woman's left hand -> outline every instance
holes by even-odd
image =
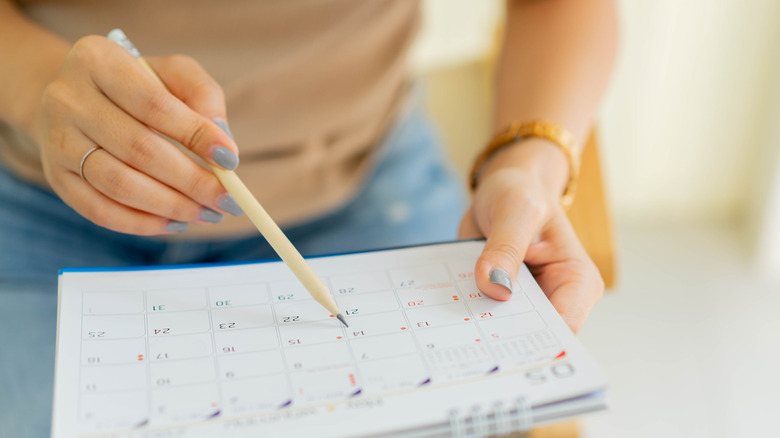
[[[492,298],[502,301],[511,299],[511,284],[524,261],[551,302],[575,334],[581,329],[591,309],[603,294],[604,284],[599,272],[579,241],[560,203],[560,187],[549,183],[548,173],[539,172],[540,166],[531,160],[529,166],[501,164],[512,154],[530,156],[535,148],[549,154],[556,153],[554,146],[541,144],[544,140],[532,139],[533,144],[514,145],[508,148],[515,150],[496,154],[481,176],[472,204],[462,220],[459,232],[459,238],[487,237],[485,247],[475,266],[475,275],[478,288]]]

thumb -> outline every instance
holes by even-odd
[[[513,283],[520,269],[529,246],[541,227],[543,214],[539,210],[514,206],[507,206],[498,210],[495,218],[491,222],[489,230],[486,230],[487,240],[482,253],[477,261],[475,268],[475,275],[478,288],[484,293],[494,299],[504,301],[511,298]]]
[[[478,225],[474,216],[473,207],[470,207],[466,212],[461,220],[458,232],[458,239],[477,239],[484,238],[484,236],[479,229]]]

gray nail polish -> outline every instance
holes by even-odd
[[[218,126],[233,139],[234,139],[233,135],[228,126],[227,125],[226,121],[225,121],[221,119],[215,119],[214,121],[217,126]]]
[[[230,194],[228,194],[222,198],[219,202],[219,207],[234,216],[241,216],[244,212],[235,200]]]
[[[235,169],[239,164],[239,160],[238,156],[229,149],[225,147],[221,146],[215,149],[212,156],[216,163],[226,169],[231,171]]]
[[[509,275],[503,270],[499,268],[495,268],[490,272],[489,276],[492,283],[501,285],[508,289],[509,292],[512,293],[512,281]]]
[[[187,230],[189,225],[187,222],[177,221],[170,221],[167,226],[167,231],[176,232],[181,232]]]
[[[200,215],[200,219],[206,222],[213,223],[220,223],[223,218],[222,214],[213,210],[207,208],[202,211]]]

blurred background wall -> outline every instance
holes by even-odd
[[[620,47],[610,88],[605,96],[598,122],[609,196],[618,224],[697,223],[730,227],[740,233],[756,267],[773,273],[780,270],[780,127],[780,2],[773,0],[700,2],[619,0]],[[426,0],[424,4],[426,19],[411,60],[426,87],[430,111],[438,123],[459,170],[466,172],[474,155],[490,137],[492,59],[497,48],[497,30],[502,19],[502,0]]]
[[[615,70],[598,117],[601,156],[618,237],[618,285],[595,307],[580,337],[610,378],[611,411],[584,419],[578,424],[585,437],[721,437],[778,436],[774,413],[780,404],[780,319],[777,315],[780,304],[780,0],[739,1],[617,0],[621,32]],[[496,48],[496,30],[502,19],[502,0],[424,0],[426,19],[411,61],[425,87],[428,107],[438,124],[459,170],[465,174],[473,158],[491,136],[491,67]]]

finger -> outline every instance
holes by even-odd
[[[458,234],[458,239],[476,239],[483,238],[484,236],[479,229],[473,214],[473,207],[470,207],[466,212],[463,217],[460,223]]]
[[[184,222],[218,222],[222,220],[222,215],[204,207],[171,188],[128,166],[114,157],[107,151],[101,148],[90,154],[84,162],[82,168],[83,179],[105,196],[119,203],[138,210],[173,220]]]
[[[551,303],[574,333],[578,333],[584,324],[591,310],[603,293],[603,282],[599,275],[586,275],[582,277],[564,284],[554,290],[548,295]]]
[[[551,215],[550,219],[546,222],[538,235],[538,239],[530,246],[526,254],[526,262],[531,265],[539,265],[560,263],[573,260],[590,260],[566,214],[562,209],[558,208]]]
[[[226,110],[224,93],[221,87],[205,70],[198,62],[189,56],[179,55],[166,56],[168,57],[146,58],[149,63],[164,80],[170,91],[192,109],[212,121],[233,139],[233,135],[227,124]]]
[[[87,219],[100,226],[115,231],[129,234],[150,236],[186,230],[187,223],[174,221],[130,208],[106,197],[80,178],[78,174],[71,172],[61,167],[52,173],[55,190],[62,200]]]
[[[111,101],[142,123],[172,138],[185,146],[208,162],[222,167],[228,170],[234,170],[238,164],[238,149],[230,136],[209,119],[199,114],[170,92],[129,53],[107,38],[93,36],[83,38],[76,43],[71,53],[82,60],[84,64],[94,66],[93,80],[96,85]],[[179,85],[171,83],[174,88]]]
[[[488,232],[485,246],[475,266],[475,275],[478,288],[487,295],[498,300],[507,300],[511,298],[513,282],[523,262],[527,250],[533,238],[540,230],[544,217],[543,211],[529,203],[504,202],[496,211]]]
[[[228,128],[224,93],[221,87],[205,70],[196,60],[188,56],[180,55],[174,55],[165,57],[151,58],[146,58],[149,63],[165,82],[170,92],[176,96],[195,111],[212,121],[233,139],[233,135]]]
[[[568,220],[563,212],[559,210],[543,229],[541,242],[531,245],[528,251],[526,259],[531,265],[544,261],[544,265],[533,269],[535,277],[555,308],[573,331],[577,333],[584,324],[591,309],[602,297],[604,290],[604,282],[598,270],[587,254]]]
[[[169,91],[196,112],[211,120],[219,119],[226,120],[226,113],[224,93],[219,85],[203,68],[198,62],[189,56],[179,55],[173,55],[164,57],[145,58],[159,76],[163,79]]]
[[[118,108],[106,98],[102,96],[91,100],[89,109],[78,109],[82,113],[76,122],[77,127],[95,143],[100,145],[117,158],[137,170],[149,175],[153,178],[187,196],[196,202],[212,210],[217,209],[237,216],[242,213],[231,199],[214,174],[199,165],[168,141]],[[86,112],[101,114],[99,120]],[[71,157],[69,161],[74,162],[75,157]]]

